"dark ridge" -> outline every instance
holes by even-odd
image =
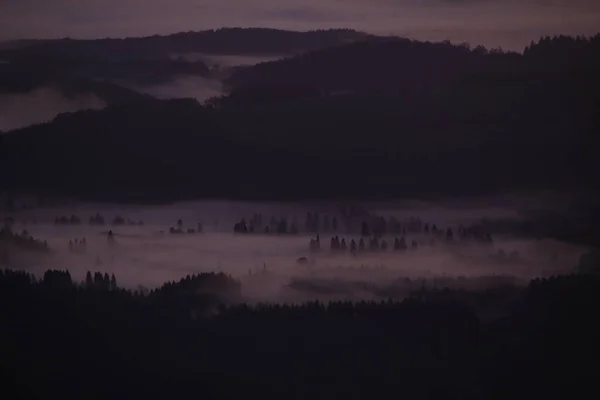
[[[481,47],[471,50],[466,46],[456,46],[449,43],[437,43],[421,42],[398,38],[379,38],[375,40],[362,41],[351,44],[326,48],[287,59],[263,63],[235,72],[228,81],[235,92],[253,88],[287,86],[309,87],[328,92],[355,90],[384,89],[393,90],[412,84],[439,88],[459,79],[467,74],[493,67],[506,73],[505,67],[519,59],[519,55],[515,53],[502,53],[500,57]]]
[[[375,36],[349,29],[332,29],[301,32],[264,28],[221,28],[221,29],[192,32],[182,32],[164,36],[158,35],[143,37],[92,39],[94,40],[70,39],[42,40],[23,42],[4,54],[57,54],[88,58],[123,57],[128,58],[163,57],[176,53],[204,52],[214,54],[256,55],[279,54],[295,54],[364,39]]]
[[[369,38],[367,34],[346,29],[299,32],[257,28],[246,29],[238,28],[225,28],[216,30],[178,33],[173,35],[118,39],[76,40],[69,39],[49,40],[25,40],[6,43],[0,47],[0,92],[18,93],[27,92],[44,85],[75,86],[84,81],[106,82],[125,82],[141,84],[157,84],[167,82],[177,76],[208,76],[210,72],[208,66],[201,61],[189,61],[173,57],[177,54],[206,52],[211,54],[260,55],[273,55],[296,54],[321,48]],[[109,90],[105,87],[101,92]]]
[[[380,38],[327,48],[285,59],[263,63],[235,71],[227,81],[233,90],[232,96],[252,99],[284,93],[294,97],[318,96],[325,94],[372,91],[396,92],[401,91],[412,95],[434,95],[452,88],[470,86],[518,86],[524,83],[542,85],[552,79],[554,85],[561,84],[558,80],[562,75],[572,79],[577,74],[586,73],[584,80],[593,78],[592,72],[600,67],[598,53],[600,35],[588,38],[545,37],[527,47],[523,55],[499,50],[488,50],[480,46],[472,49],[467,45],[453,45],[448,42],[436,43],[422,42],[398,38]]]
[[[600,108],[600,80],[593,65],[598,65],[598,39],[542,39],[521,55],[470,50],[463,46],[385,40],[375,43],[361,43],[320,51],[289,60],[256,67],[256,86],[241,86],[230,96],[202,106],[194,101],[147,101],[104,110],[60,116],[52,123],[4,134],[0,157],[0,169],[6,189],[71,195],[88,199],[155,202],[195,198],[215,198],[291,200],[328,199],[383,199],[393,197],[427,197],[484,194],[516,190],[600,190],[595,172],[600,167],[599,118],[596,110]],[[349,93],[316,95],[338,69],[340,77],[357,78],[356,90]],[[404,63],[412,67],[396,74],[376,71],[383,62],[416,53],[423,54]],[[302,74],[305,59],[314,70],[318,85],[312,87]],[[360,61],[366,53],[382,59],[365,71]],[[578,56],[558,66],[550,61],[572,53],[576,47]],[[432,64],[432,60],[448,59],[448,74]],[[393,79],[388,89],[379,78],[373,81],[369,72]],[[417,72],[418,68],[431,71],[430,75]],[[332,91],[344,86],[324,86]],[[264,79],[275,84],[261,84]],[[339,59],[330,55],[345,54]]]
[[[68,271],[50,270],[39,278],[22,271],[0,270],[0,335],[2,349],[0,382],[5,390],[19,394],[19,398],[34,399],[45,397],[72,399],[189,397],[197,394],[209,399],[254,398],[382,398],[394,394],[410,398],[501,399],[541,395],[545,398],[563,398],[595,390],[594,363],[600,353],[597,337],[600,333],[596,315],[600,300],[597,257],[594,272],[532,280],[526,287],[503,284],[484,290],[421,286],[403,300],[286,304],[227,304],[230,297],[240,292],[239,282],[220,273],[189,276],[151,292],[144,288],[133,291],[122,289],[118,276],[89,271],[83,283],[74,282]]]

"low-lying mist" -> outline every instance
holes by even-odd
[[[107,106],[106,102],[94,93],[66,94],[57,86],[50,85],[37,88],[27,93],[0,93],[0,131],[8,131],[36,124],[50,122],[60,113],[74,112],[91,109],[101,109]],[[126,81],[116,83],[123,87],[142,94],[147,94],[158,99],[194,98],[201,103],[212,97],[224,95],[221,82],[215,79],[205,78],[197,76],[178,76],[167,82],[149,85],[143,85]]]
[[[337,210],[327,205],[258,204],[230,202],[198,202],[176,204],[168,206],[114,206],[82,204],[24,211],[11,214],[13,232],[19,233],[25,230],[36,239],[45,240],[52,251],[47,255],[8,246],[4,246],[3,267],[26,270],[41,276],[46,269],[68,269],[76,281],[83,281],[86,271],[105,271],[116,275],[121,286],[135,289],[140,285],[151,289],[165,282],[200,272],[221,271],[230,274],[241,281],[244,298],[249,301],[302,301],[316,299],[371,299],[401,296],[424,285],[486,288],[508,282],[525,284],[531,278],[572,271],[587,248],[548,239],[526,239],[510,235],[494,236],[493,243],[447,244],[443,238],[431,244],[432,235],[421,232],[404,234],[410,249],[406,251],[394,251],[392,244],[401,234],[387,234],[380,237],[390,245],[387,250],[357,252],[333,251],[329,248],[331,237],[337,235],[349,243],[353,239],[358,243],[361,235],[355,231],[349,232],[341,217],[338,232],[320,232],[321,250],[313,253],[309,249],[310,238],[315,238],[314,232],[282,235],[258,233],[233,234],[233,225],[242,218],[249,219],[253,213],[262,213],[266,219],[284,217],[291,221],[295,219],[303,229],[306,211],[314,210],[336,216]],[[511,215],[515,211],[496,207],[461,209],[437,207],[391,210],[386,206],[378,210],[378,215],[388,216],[394,213],[401,222],[404,215],[414,215],[443,229],[452,228],[480,219],[484,216]],[[82,222],[74,224],[55,224],[56,217],[75,215]],[[87,220],[98,213],[106,219],[105,225],[90,225]],[[117,225],[110,224],[119,215],[127,222]],[[114,244],[108,240],[108,231],[113,231]],[[85,248],[76,244],[85,237]],[[419,248],[411,250],[410,245],[414,240]],[[197,232],[200,222],[203,233]]]
[[[149,85],[145,85],[123,82],[119,83],[124,87],[128,88],[137,92],[150,95],[158,99],[193,98],[200,102],[203,102],[212,97],[225,95],[221,82],[215,79],[206,78],[198,76],[178,76],[166,82]]]
[[[0,131],[7,131],[20,128],[34,124],[49,122],[60,113],[73,112],[89,109],[101,109],[107,105],[99,97],[91,93],[71,95],[67,96],[56,86],[49,85],[37,88],[27,93],[0,93]]]

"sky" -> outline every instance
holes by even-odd
[[[61,37],[86,38],[140,36],[237,26],[244,27],[267,27],[297,30],[306,30],[324,28],[352,28],[378,34],[392,34],[422,40],[448,40],[459,43],[463,42],[520,51],[527,44],[543,35],[564,34],[592,35],[600,31],[600,0],[0,0],[0,40],[23,38],[52,38]]]

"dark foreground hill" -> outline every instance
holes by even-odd
[[[205,107],[191,100],[140,102],[99,111],[60,116],[52,123],[2,135],[0,165],[6,189],[52,192],[98,199],[167,200],[195,197],[261,198],[265,199],[364,198],[480,194],[518,189],[598,189],[595,172],[600,166],[599,119],[596,111],[600,106],[600,82],[593,66],[598,65],[597,40],[555,38],[530,46],[524,55],[472,51],[451,45],[409,44],[390,45],[387,41],[349,45],[337,50],[325,50],[266,67],[257,67],[256,86],[241,84],[230,96]],[[399,78],[386,87],[384,79],[374,78],[352,63],[318,62],[313,72],[304,75],[294,66],[306,58],[309,65],[329,51],[349,54],[344,60],[360,60],[365,51],[382,57],[369,71],[385,68],[383,61],[404,55],[414,57]],[[289,80],[261,73],[262,68],[289,71]],[[341,85],[352,77],[358,81],[349,92],[336,95],[328,91],[347,88]],[[440,60],[451,54],[448,70],[430,63],[433,55]],[[337,86],[321,86],[339,69],[341,77]],[[317,87],[305,80],[316,76]],[[417,71],[419,65],[431,72],[424,74]]]
[[[238,283],[218,273],[188,277],[147,294],[121,290],[116,277],[90,272],[82,285],[72,282],[69,273],[49,270],[39,281],[22,272],[0,271],[0,382],[4,390],[26,400],[47,397],[67,399],[176,398],[199,396],[205,399],[259,398],[263,399],[300,398],[387,398],[392,396],[414,399],[503,399],[521,397],[564,398],[593,392],[598,373],[594,364],[599,354],[597,308],[600,304],[598,278],[592,275],[554,277],[546,280],[535,279],[525,288],[503,286],[480,292],[475,291],[422,288],[403,301],[314,303],[291,305],[225,306],[223,299],[241,290]],[[481,314],[484,309],[497,310],[490,315]]]

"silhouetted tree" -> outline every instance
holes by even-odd
[[[87,271],[85,280],[85,284],[86,288],[90,289],[91,288],[94,286],[94,282],[90,271]]]
[[[111,276],[110,283],[110,289],[113,290],[117,290],[117,285],[116,278],[114,274],[114,272]]]

